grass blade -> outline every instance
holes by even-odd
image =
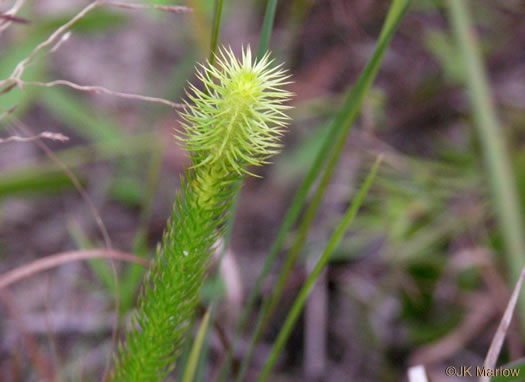
[[[379,157],[374,164],[367,177],[361,189],[335,230],[321,256],[300,291],[284,323],[272,348],[271,352],[260,376],[258,377],[257,382],[265,382],[272,371],[277,359],[290,335],[293,328],[303,308],[307,298],[320,274],[326,265],[332,254],[339,244],[345,233],[349,225],[355,216],[374,179],[382,159]]]
[[[209,59],[210,65],[213,65],[215,60],[215,55],[217,48],[220,25],[221,15],[222,17],[223,0],[215,0],[214,12],[213,19],[213,24],[211,38],[211,43]]]
[[[497,217],[505,245],[504,260],[513,285],[519,280],[520,272],[524,264],[525,244],[522,236],[525,231],[523,225],[514,177],[509,157],[505,144],[501,124],[497,116],[488,83],[487,76],[474,32],[466,0],[448,0],[448,10],[454,33],[465,69],[465,75],[466,85],[470,99],[473,117],[480,139],[487,170]],[[520,296],[519,305],[522,332],[525,331],[525,294]]]
[[[187,362],[184,374],[181,382],[190,382],[194,381],[195,372],[196,370],[198,361],[200,357],[202,347],[208,327],[210,315],[209,311],[207,311],[204,316],[195,340],[191,350],[189,358]]]
[[[277,5],[277,0],[268,0],[261,32],[257,54],[257,59],[261,59],[264,55],[269,49],[270,38],[272,33],[275,16]]]

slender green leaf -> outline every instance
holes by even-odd
[[[266,9],[262,28],[260,36],[259,45],[257,53],[257,58],[260,59],[264,56],[269,49],[269,45],[277,6],[277,0],[268,0]]]
[[[62,191],[74,188],[71,179],[63,171],[53,166],[36,166],[8,171],[4,171],[0,173],[0,199],[12,195],[26,195],[45,194],[56,195]]]
[[[519,278],[520,272],[524,264],[525,250],[525,244],[523,236],[525,231],[520,213],[521,211],[516,189],[515,179],[507,150],[502,126],[497,116],[490,90],[487,75],[479,49],[479,44],[474,33],[467,0],[448,0],[448,9],[453,29],[465,68],[466,78],[466,85],[471,104],[473,117],[480,139],[487,170],[488,180],[490,184],[497,217],[505,245],[504,260],[513,286]],[[525,330],[525,294],[521,294],[519,304],[522,330]]]
[[[195,340],[193,345],[191,351],[185,370],[182,380],[182,382],[193,382],[198,361],[200,357],[202,347],[209,324],[210,313],[211,312],[207,311],[204,316]]]
[[[381,161],[381,156],[376,161],[366,179],[359,193],[355,198],[329,240],[321,256],[300,291],[273,345],[272,350],[264,367],[262,372],[256,382],[263,382],[267,380],[270,375],[283,347],[288,339],[310,293],[320,274],[325,267],[334,251],[341,241],[345,233],[356,214],[374,179]]]
[[[70,178],[50,159],[37,164],[21,164],[19,168],[0,172],[0,199],[15,194],[55,193],[73,187]],[[87,145],[64,150],[56,153],[58,159],[70,168],[75,167],[98,160],[108,160],[122,156],[130,155],[157,150],[159,145],[154,136],[150,134],[142,134],[123,139],[122,141],[116,140],[101,142],[95,145]],[[79,180],[83,181],[81,174]]]
[[[215,0],[213,23],[211,38],[211,44],[209,60],[211,66],[214,64],[217,47],[219,31],[223,5],[223,0]]]

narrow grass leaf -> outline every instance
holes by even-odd
[[[202,347],[209,324],[210,314],[208,310],[204,316],[198,332],[191,350],[189,358],[187,362],[184,374],[181,382],[193,382],[199,358],[200,358],[201,352]]]
[[[468,7],[468,0],[448,0],[448,11],[454,33],[466,73],[466,85],[472,108],[472,114],[480,139],[487,170],[487,177],[490,184],[497,217],[505,246],[504,259],[513,286],[519,279],[521,270],[524,264],[525,246],[523,235],[525,231],[520,213],[521,209],[517,194],[515,180],[505,142],[502,126],[497,116],[490,89],[486,71],[479,49],[479,44],[475,36]],[[525,295],[521,295],[519,303],[522,330],[525,331]]]
[[[275,16],[278,0],[268,0],[261,32],[257,54],[257,58],[260,60],[266,53],[269,49],[270,38],[272,33]]]
[[[256,382],[264,382],[268,379],[281,352],[292,331],[295,324],[303,308],[307,298],[320,274],[328,262],[332,254],[339,244],[361,205],[374,179],[382,159],[380,156],[374,164],[367,177],[361,189],[335,230],[328,242],[321,256],[300,291],[273,345],[271,353],[266,362],[262,372]]]
[[[213,65],[215,60],[215,56],[217,48],[221,17],[222,16],[223,0],[215,0],[212,31],[211,38],[211,45],[210,50],[209,61],[210,65]]]

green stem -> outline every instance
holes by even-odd
[[[222,17],[223,0],[215,0],[214,11],[212,32],[211,37],[211,41],[210,54],[209,59],[210,65],[213,65],[215,60],[215,56],[217,48],[220,25],[221,15]]]
[[[205,314],[203,318],[198,332],[191,350],[189,358],[186,364],[185,372],[182,378],[182,382],[190,382],[194,381],[195,374],[197,367],[198,361],[200,357],[202,348],[208,328],[210,316],[210,311],[208,310]]]
[[[279,355],[283,347],[288,339],[297,320],[303,308],[307,298],[314,286],[317,279],[322,271],[325,267],[334,251],[340,243],[349,225],[355,216],[374,179],[381,161],[381,157],[379,157],[374,164],[361,189],[342,219],[330,239],[321,256],[300,291],[274,343],[269,357],[260,375],[256,382],[265,382],[271,373]]]
[[[474,121],[477,128],[486,165],[498,222],[504,240],[505,252],[504,258],[513,286],[517,281],[524,263],[525,247],[523,236],[525,232],[520,214],[521,209],[516,190],[515,177],[513,173],[509,156],[506,147],[502,126],[497,116],[490,90],[487,75],[479,49],[479,42],[472,26],[471,17],[469,13],[467,0],[448,0],[448,10],[453,29],[463,61],[466,84],[471,104]],[[521,326],[525,334],[525,293],[520,296]]]
[[[265,15],[261,32],[257,54],[257,59],[261,59],[266,53],[269,49],[269,44],[274,22],[277,5],[277,0],[268,0]]]

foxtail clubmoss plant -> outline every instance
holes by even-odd
[[[215,66],[203,65],[197,75],[203,86],[203,91],[191,85],[186,109],[182,114],[185,132],[178,139],[191,156],[192,166],[181,181],[183,190],[177,195],[172,216],[157,252],[156,261],[147,276],[125,343],[120,346],[111,380],[123,382],[148,382],[161,381],[173,368],[186,330],[198,301],[198,293],[203,281],[213,247],[222,233],[232,199],[243,176],[250,174],[247,166],[261,166],[280,149],[278,140],[288,120],[284,103],[292,94],[282,88],[288,78],[281,66],[273,67],[268,54],[254,63],[249,47],[238,62],[231,50],[224,49],[217,55]]]

